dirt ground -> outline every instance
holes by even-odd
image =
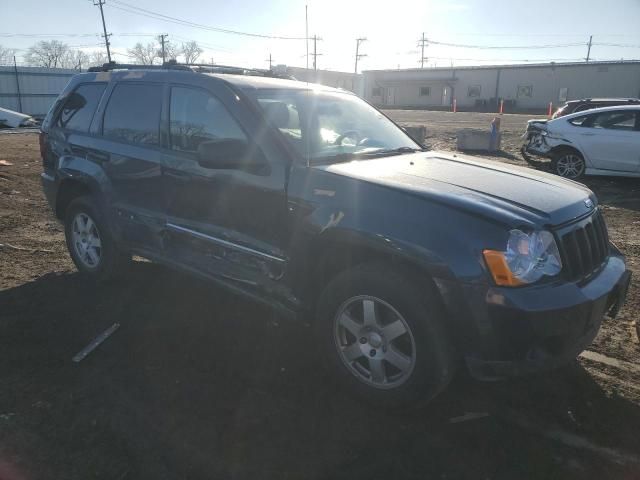
[[[448,391],[422,411],[391,415],[363,405],[337,389],[321,369],[312,347],[311,329],[205,283],[146,262],[136,262],[129,279],[98,290],[80,279],[65,250],[63,231],[48,209],[39,185],[40,164],[36,134],[0,134],[0,159],[14,164],[0,167],[0,262],[0,480],[45,479],[344,479],[516,479],[640,479],[640,350],[633,326],[640,306],[640,180],[604,178],[586,180],[601,200],[612,239],[625,254],[635,276],[625,309],[615,320],[607,319],[592,347],[573,364],[553,373],[505,382],[479,383],[460,373]],[[455,131],[461,127],[488,128],[492,114],[395,111],[389,113],[402,123],[427,125],[428,143],[437,148],[454,149]],[[528,116],[503,116],[504,150],[497,159],[524,165],[518,154],[520,137]],[[70,359],[91,340],[116,321],[122,327],[81,363]]]

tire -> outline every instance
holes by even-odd
[[[412,408],[424,405],[447,386],[453,376],[455,363],[451,345],[442,324],[443,316],[438,298],[422,278],[418,288],[411,278],[379,264],[364,264],[339,274],[328,284],[319,298],[315,328],[322,355],[328,368],[342,386],[369,403],[388,409]]]
[[[79,272],[97,281],[107,281],[123,273],[130,264],[131,256],[120,251],[113,239],[104,215],[94,198],[87,196],[81,196],[70,202],[65,213],[65,234],[67,247],[71,257]]]
[[[581,178],[584,174],[586,166],[583,156],[578,151],[571,149],[561,149],[553,155],[551,167],[554,173],[562,177],[574,180]]]

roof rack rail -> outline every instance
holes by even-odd
[[[87,70],[89,72],[105,72],[115,70],[134,70],[175,70],[190,71],[200,73],[220,73],[242,75],[249,75],[290,79],[293,77],[283,74],[279,74],[273,70],[259,69],[226,65],[215,65],[199,63],[179,63],[174,60],[170,60],[160,65],[119,64],[113,61],[98,67],[92,67]]]
[[[114,70],[124,70],[128,69],[145,70],[179,69],[182,70],[190,70],[188,67],[179,65],[176,63],[165,62],[165,64],[159,65],[128,64],[117,63],[112,61],[112,62],[105,63],[101,66],[91,67],[86,71],[91,72],[104,72]]]

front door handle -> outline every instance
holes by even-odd
[[[110,160],[110,154],[107,152],[100,151],[96,150],[88,150],[87,153],[87,159],[90,160],[96,161],[101,163],[104,162],[109,162]]]
[[[587,132],[585,133],[581,133],[582,136],[594,136],[595,134],[596,133],[591,133]]]
[[[164,173],[166,176],[171,178],[182,182],[186,182],[189,181],[190,177],[191,176],[187,173],[179,170],[168,169],[164,169]]]

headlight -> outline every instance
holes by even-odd
[[[547,231],[538,231],[527,234],[519,229],[511,230],[505,251],[484,250],[483,254],[487,265],[497,285],[506,286],[517,286],[535,282],[544,276],[555,276],[562,270],[562,261],[553,235]]]

